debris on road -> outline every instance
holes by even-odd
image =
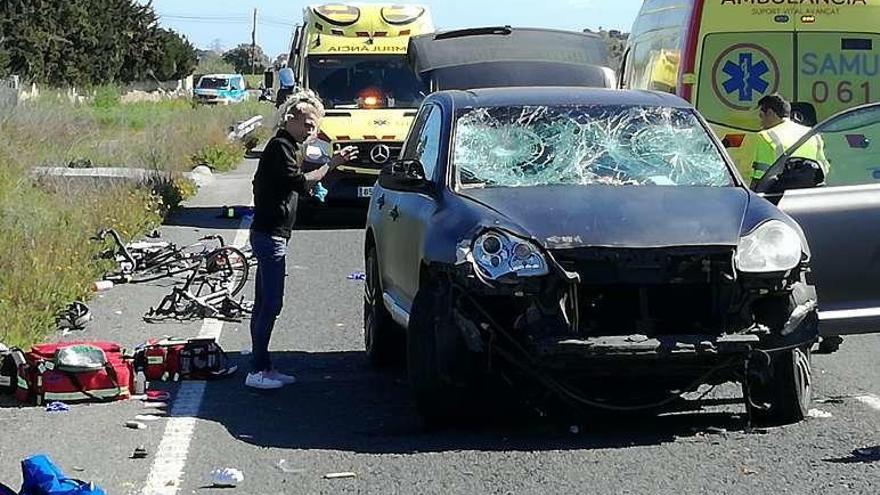
[[[148,455],[147,451],[145,447],[146,446],[140,445],[142,446],[139,446],[135,449],[130,457],[132,459],[142,459],[147,457]]]
[[[826,398],[822,399],[815,399],[814,402],[818,404],[840,404],[844,403],[844,399],[842,398]]]
[[[831,413],[817,409],[809,409],[807,416],[811,418],[824,419],[834,417]]]
[[[365,281],[366,279],[366,274],[363,272],[359,271],[355,271],[348,275],[348,280],[359,281]]]
[[[94,290],[97,292],[102,292],[111,289],[114,285],[113,281],[105,280],[101,280],[94,283]]]
[[[143,408],[158,409],[163,409],[167,408],[168,404],[165,402],[151,402],[147,401],[143,402]]]
[[[285,473],[290,474],[301,474],[305,472],[305,469],[301,468],[297,468],[293,466],[285,459],[280,459],[276,465],[276,468]]]
[[[853,450],[852,454],[862,460],[869,461],[880,461],[880,446],[875,446],[873,447],[866,447],[860,448]]]
[[[54,401],[46,405],[45,410],[47,412],[53,413],[60,412],[67,412],[70,410],[70,406],[62,402],[58,401]]]
[[[135,416],[135,420],[141,422],[157,421],[162,419],[166,419],[164,417],[152,414],[146,414],[142,415],[139,415]]]
[[[758,474],[758,471],[755,470],[751,468],[745,466],[741,466],[740,470],[742,474],[747,476],[752,475]]]
[[[569,433],[576,435],[580,434],[581,430],[580,426],[576,425],[573,425],[569,427]]]
[[[331,473],[325,474],[323,478],[328,480],[335,479],[347,479],[356,478],[357,474],[353,472],[340,472],[336,473]]]
[[[127,421],[125,424],[126,427],[132,429],[146,429],[147,425],[143,423],[136,421]]]
[[[233,468],[218,468],[211,471],[211,478],[215,487],[234,487],[238,484],[244,481],[244,476],[241,471]]]

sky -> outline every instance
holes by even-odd
[[[218,43],[225,50],[243,43],[250,43],[254,7],[258,10],[257,42],[271,58],[288,51],[292,27],[301,20],[303,7],[310,4],[331,3],[320,0],[189,0],[185,2],[178,0],[152,0],[154,8],[160,17],[160,25],[185,35],[198,48],[207,49]],[[516,27],[541,27],[578,30],[599,28],[629,30],[641,4],[641,0],[411,0],[400,0],[400,3],[418,3],[429,6],[437,29],[447,29],[494,25],[510,25]],[[144,4],[149,0],[138,0]]]

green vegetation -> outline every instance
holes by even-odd
[[[21,75],[25,80],[57,86],[68,85],[88,86],[118,82],[179,79],[190,75],[197,64],[196,49],[183,37],[175,32],[158,27],[158,19],[150,3],[143,5],[135,0],[83,0],[74,2],[0,1],[0,77],[10,74]]]
[[[87,298],[94,283],[108,266],[94,259],[102,247],[88,239],[102,228],[114,227],[127,238],[133,238],[158,225],[169,210],[194,193],[194,185],[180,174],[192,168],[194,155],[220,170],[232,169],[245,153],[243,143],[227,143],[228,126],[257,114],[272,115],[273,106],[256,102],[220,107],[193,107],[188,100],[174,100],[157,103],[119,104],[119,93],[114,87],[101,87],[89,104],[75,104],[56,94],[11,106],[0,106],[0,232],[0,322],[0,342],[22,346],[41,340],[52,330],[56,313],[76,298]],[[34,166],[67,166],[121,166],[146,168],[162,172],[158,180],[138,186],[78,186],[62,186],[48,182],[39,184],[27,177]]]

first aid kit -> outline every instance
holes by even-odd
[[[24,362],[18,366],[16,395],[20,402],[41,405],[52,401],[73,402],[105,402],[125,399],[129,398],[134,385],[132,360],[126,357],[118,343],[95,341],[93,342],[71,342],[40,344],[32,347],[30,351],[24,354]]]

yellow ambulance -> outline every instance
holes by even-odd
[[[846,108],[880,100],[880,0],[645,0],[632,29],[621,68],[620,81],[623,88],[653,89],[674,92],[691,102],[709,121],[744,175],[748,177],[755,134],[760,129],[755,106],[762,96],[777,92],[793,102],[793,117],[806,125],[813,125]]]
[[[360,150],[357,162],[340,167],[321,182],[329,191],[326,200],[328,204],[367,204],[374,184],[381,168],[397,157],[418,108],[427,91],[420,80],[409,68],[406,57],[409,37],[435,31],[428,8],[419,5],[346,3],[309,6],[304,9],[302,22],[294,32],[288,66],[294,70],[294,85],[316,91],[322,99],[327,110],[321,126],[321,138],[331,143],[334,149],[354,145]]]

